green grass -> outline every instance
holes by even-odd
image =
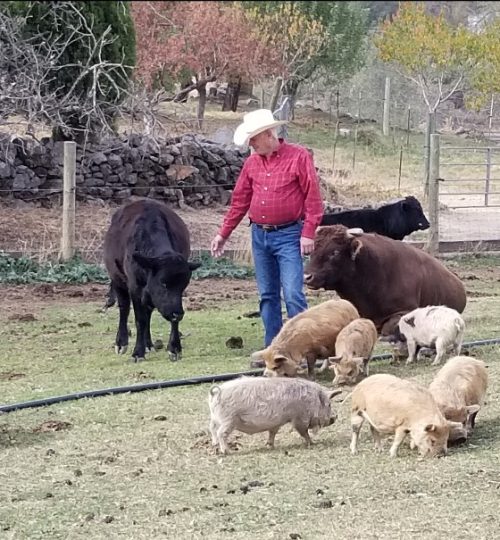
[[[224,459],[210,453],[206,431],[208,422],[207,385],[160,390],[68,402],[44,408],[22,410],[3,416],[0,421],[0,451],[4,465],[0,485],[0,537],[21,539],[112,538],[246,539],[329,538],[492,538],[496,536],[500,477],[499,445],[500,441],[499,347],[476,348],[473,353],[489,363],[488,402],[479,413],[476,431],[466,446],[451,449],[448,458],[422,461],[404,444],[397,459],[391,460],[387,451],[381,455],[374,453],[366,425],[362,432],[358,457],[349,456],[349,400],[336,406],[340,415],[335,425],[320,432],[312,449],[303,448],[300,437],[285,426],[278,435],[274,452],[264,448],[266,434],[252,436],[232,434],[240,449]],[[188,312],[181,325],[185,357],[178,363],[168,362],[165,349],[153,353],[141,364],[128,363],[128,356],[115,356],[113,349],[118,310],[98,313],[101,302],[70,306],[52,303],[37,311],[35,322],[5,321],[0,329],[0,371],[3,404],[83,390],[198,375],[248,370],[249,353],[261,346],[262,331],[259,319],[245,318],[242,314],[255,309],[256,299],[227,301],[214,308]],[[470,297],[464,314],[467,340],[497,336],[500,325],[500,285],[497,259],[466,258],[446,262],[463,277]],[[411,367],[391,365],[386,361],[373,363],[371,373],[388,372],[429,383],[437,369],[424,361]],[[153,318],[153,339],[166,339],[167,325],[155,314]],[[224,343],[229,336],[243,336],[244,349],[228,349]],[[329,296],[310,296],[311,304]],[[47,421],[64,428],[55,432]],[[377,345],[376,353],[387,349]]]

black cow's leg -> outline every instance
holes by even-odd
[[[145,338],[146,352],[150,352],[154,350],[154,348],[152,340],[150,327],[151,319],[153,309],[148,309],[147,314],[147,318],[146,333]]]
[[[133,296],[132,299],[135,317],[136,329],[137,336],[136,337],[136,342],[132,356],[132,361],[136,362],[143,361],[145,357],[146,347],[146,339],[148,318],[150,317],[150,312],[148,316],[148,312],[149,308],[145,306],[138,298]]]
[[[115,286],[114,289],[118,302],[119,310],[119,323],[115,343],[115,350],[117,354],[125,354],[128,346],[129,337],[127,324],[130,310],[130,296],[128,290],[123,288],[119,288]]]
[[[167,349],[169,352],[170,360],[175,361],[180,360],[182,355],[182,349],[180,339],[179,325],[179,321],[171,321],[171,330]]]

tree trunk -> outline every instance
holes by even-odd
[[[287,81],[286,81],[283,87],[283,95],[289,97],[290,101],[290,120],[294,120],[294,111],[296,99],[297,94],[300,83],[297,79],[292,79]]]
[[[204,81],[201,85],[196,88],[199,94],[199,97],[197,113],[198,129],[202,129],[207,97],[206,88],[207,81]]]
[[[241,88],[241,77],[238,75],[233,75],[229,77],[227,89],[222,108],[222,111],[230,110],[235,113],[237,109],[239,96]]]
[[[273,112],[275,111],[282,86],[283,80],[281,77],[277,77],[274,84],[269,109]]]

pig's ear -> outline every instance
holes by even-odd
[[[330,400],[334,397],[342,393],[344,391],[341,389],[335,389],[337,390],[330,391],[328,394],[328,396]]]
[[[330,364],[335,363],[340,363],[342,358],[341,356],[330,356],[332,357],[328,357],[328,361]]]
[[[274,363],[278,366],[286,362],[287,360],[286,356],[278,355],[273,358]]]
[[[251,355],[251,359],[254,361],[262,360],[264,355],[267,350],[267,348],[265,349],[253,352]]]
[[[359,369],[363,370],[367,362],[364,358],[360,357],[356,357],[352,359],[357,365]]]
[[[436,431],[436,425],[432,424],[429,424],[425,426],[424,431],[427,432],[432,432]]]
[[[479,412],[480,408],[481,408],[479,404],[473,404],[475,405],[470,405],[466,407],[467,411],[468,414],[471,415],[476,413]]]

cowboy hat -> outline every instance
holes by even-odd
[[[256,135],[267,130],[287,123],[289,121],[283,120],[279,121],[274,119],[272,112],[267,109],[261,109],[250,112],[244,115],[243,123],[238,126],[234,134],[234,143],[239,146],[248,145],[249,140]]]

